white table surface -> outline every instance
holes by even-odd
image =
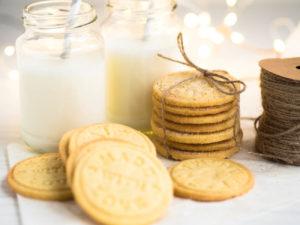
[[[283,165],[264,160],[250,153],[253,149],[253,143],[255,135],[253,127],[253,121],[243,120],[242,125],[244,132],[244,138],[241,152],[234,156],[233,158],[249,167],[254,173],[256,181],[254,189],[245,195],[234,199],[222,202],[212,203],[194,202],[196,201],[175,198],[170,207],[167,216],[157,224],[164,225],[196,225],[200,224],[211,225],[219,224],[226,225],[253,225],[300,225],[300,168]],[[6,110],[17,110],[16,104],[17,96],[15,93],[17,86],[13,81],[6,81],[11,83],[0,82],[1,88],[11,95],[6,95],[7,99],[1,98],[1,105],[5,106],[1,114],[0,139],[0,177],[1,181],[0,198],[0,225],[53,225],[64,225],[68,224],[85,225],[94,224],[80,209],[74,202],[61,203],[55,202],[48,202],[29,199],[21,196],[16,197],[7,186],[5,179],[9,165],[8,161],[12,164],[31,155],[25,149],[19,137],[18,124],[18,117],[17,113],[12,117]],[[253,117],[259,115],[261,109],[260,106],[259,85],[256,79],[247,81],[248,87],[247,91],[242,96],[241,101],[242,115]],[[174,162],[163,160],[166,165]]]

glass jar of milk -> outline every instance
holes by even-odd
[[[120,123],[133,127],[142,131],[146,131],[150,130],[150,123],[152,108],[152,101],[151,97],[153,81],[159,77],[177,69],[177,64],[158,57],[157,54],[161,53],[167,56],[172,56],[177,50],[176,37],[180,29],[174,10],[176,7],[174,1],[170,0],[111,0],[108,5],[110,11],[110,15],[105,22],[102,29],[105,45],[106,88],[107,92],[106,97],[106,116],[109,121]]]
[[[57,150],[58,143],[63,133],[71,129],[84,125],[103,121],[105,114],[104,110],[105,90],[103,66],[103,42],[100,36],[97,24],[97,17],[94,7],[82,1],[79,11],[74,15],[71,26],[67,26],[71,2],[63,0],[54,1],[40,1],[26,6],[23,12],[25,31],[16,41],[18,67],[20,74],[21,127],[22,138],[32,149],[44,152]]]

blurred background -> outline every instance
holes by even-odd
[[[290,39],[300,20],[300,0],[177,0],[178,6],[176,12],[183,24],[189,47],[193,46],[191,54],[194,56],[195,60],[207,67],[226,69],[242,77],[254,76],[257,72],[256,61],[261,58],[292,54],[297,46],[289,46]],[[24,31],[22,23],[22,8],[33,0],[0,0],[0,77],[9,76],[13,78],[17,78],[17,73],[15,66],[14,43],[16,38]],[[87,0],[96,6],[100,18],[104,18],[105,10],[106,0]],[[247,68],[241,69],[241,62],[243,66],[245,61],[247,64]],[[221,26],[225,24],[227,28]],[[298,52],[300,51],[298,43]],[[284,54],[287,49],[288,53]],[[226,30],[228,27],[230,31]]]
[[[245,80],[259,77],[259,72],[258,61],[263,58],[296,56],[300,55],[300,0],[177,0],[178,5],[176,12],[183,26],[183,30],[188,52],[196,62],[206,68],[213,69],[223,69],[227,70],[236,76]],[[0,0],[0,87],[1,95],[6,97],[1,97],[1,116],[14,119],[7,119],[5,126],[15,130],[18,123],[18,95],[17,88],[18,72],[16,68],[15,51],[14,45],[16,38],[24,32],[22,21],[22,11],[24,6],[33,0]],[[105,18],[105,0],[86,0],[95,6],[101,19]]]

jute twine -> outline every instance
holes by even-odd
[[[257,132],[255,147],[257,152],[261,154],[263,157],[293,165],[300,165],[300,81],[287,78],[277,75],[262,68],[260,77],[261,81],[262,104],[264,111],[262,115],[255,120],[255,128]]]
[[[195,74],[195,76],[185,79],[171,86],[167,89],[163,91],[161,99],[161,114],[163,134],[164,138],[163,139],[163,143],[169,158],[170,156],[169,151],[169,147],[167,143],[167,135],[166,133],[167,129],[165,123],[165,116],[166,98],[170,93],[171,90],[190,81],[196,81],[194,80],[205,78],[209,85],[215,88],[220,92],[227,95],[234,95],[238,100],[238,109],[235,114],[234,137],[236,144],[238,144],[237,138],[238,134],[236,124],[239,119],[239,94],[243,92],[246,88],[246,84],[239,80],[231,80],[227,77],[223,75],[218,74],[215,72],[204,69],[198,66],[190,60],[186,53],[183,41],[183,36],[180,32],[177,37],[177,44],[180,52],[184,60],[185,61],[176,60],[158,53],[158,56],[167,60],[187,66],[192,68],[199,72]]]

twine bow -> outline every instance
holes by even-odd
[[[207,82],[214,86],[216,89],[223,93],[227,95],[236,95],[242,93],[246,88],[246,84],[243,82],[239,80],[231,80],[227,77],[208,70],[202,68],[193,63],[187,55],[185,51],[185,49],[183,41],[183,37],[182,33],[179,33],[177,37],[177,41],[178,47],[182,56],[185,61],[185,62],[168,57],[161,54],[158,54],[159,57],[193,68],[200,72],[200,74],[197,74],[196,77],[204,75],[203,76],[206,78]],[[233,88],[232,92],[231,90],[228,91],[221,88],[228,84]],[[238,88],[237,90],[236,84],[240,84],[242,86],[239,91]],[[180,84],[189,80],[194,79],[192,78],[188,78],[188,79],[182,81]],[[174,85],[177,86],[178,84]],[[170,88],[173,89],[173,87]]]
[[[227,77],[208,70],[202,68],[193,63],[187,55],[185,51],[182,32],[177,35],[177,41],[178,47],[182,56],[185,61],[176,60],[158,53],[158,57],[193,68],[199,72],[199,74],[197,74],[193,77],[185,79],[171,86],[167,89],[163,91],[163,94],[161,100],[161,105],[162,105],[161,109],[162,125],[164,136],[164,145],[167,151],[168,157],[169,154],[167,142],[167,138],[165,122],[165,107],[166,103],[165,101],[166,97],[172,89],[187,82],[191,80],[198,79],[204,77],[208,83],[222,93],[228,95],[233,95],[237,96],[241,93],[246,89],[246,84],[239,80],[231,80]],[[237,144],[236,135],[236,126],[234,126],[234,138]],[[235,114],[235,121],[237,121],[239,110]],[[237,86],[241,86],[238,90]],[[228,88],[228,84],[231,88]]]

